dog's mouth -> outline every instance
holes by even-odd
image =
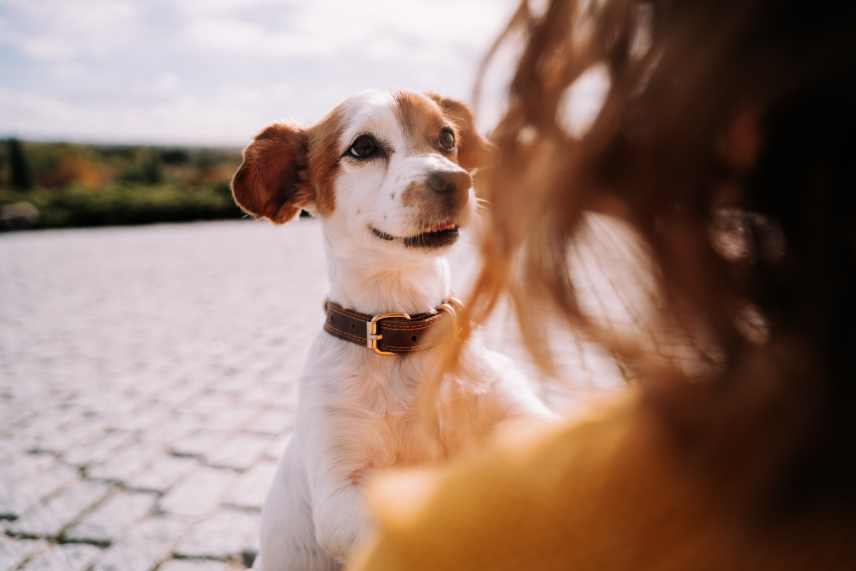
[[[385,241],[399,241],[403,243],[405,247],[416,248],[437,248],[451,245],[456,242],[459,237],[459,226],[450,222],[444,222],[446,223],[436,224],[417,234],[405,237],[397,237],[370,226],[370,228],[373,234],[378,238]]]

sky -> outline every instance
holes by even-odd
[[[469,101],[477,65],[489,45],[509,18],[516,3],[512,0],[214,0],[0,0],[0,136],[17,136],[25,139],[117,143],[220,145],[242,146],[265,125],[278,120],[310,125],[346,96],[368,88],[430,90]],[[489,123],[490,109],[483,109],[481,124]]]

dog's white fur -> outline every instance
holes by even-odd
[[[440,424],[433,445],[416,436],[415,400],[418,385],[438,360],[438,348],[421,351],[405,356],[386,357],[320,331],[313,345],[300,380],[299,407],[294,432],[266,501],[262,518],[261,549],[254,568],[266,571],[309,571],[338,569],[354,547],[371,528],[360,487],[368,471],[400,465],[410,465],[435,459],[467,437],[461,427]],[[409,236],[424,230],[427,224],[419,204],[404,205],[403,191],[435,170],[461,171],[454,158],[439,152],[416,151],[396,109],[396,98],[391,93],[369,92],[352,97],[339,107],[341,127],[336,152],[340,156],[360,134],[370,133],[390,147],[389,157],[368,164],[342,160],[335,174],[335,209],[321,215],[330,281],[329,299],[344,307],[371,315],[390,311],[428,313],[451,295],[450,270],[445,256],[449,249],[408,248],[399,240],[382,240],[368,229],[373,227],[393,236]],[[506,418],[523,415],[551,415],[505,358],[485,350],[475,338],[469,343],[463,357],[464,366],[478,382],[458,385],[470,398],[471,416],[485,431]],[[456,214],[454,222],[465,227],[475,207],[474,190],[469,187],[467,204]],[[312,210],[312,202],[301,206]]]

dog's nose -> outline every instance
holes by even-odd
[[[427,185],[432,191],[443,194],[449,193],[449,194],[469,189],[472,183],[470,175],[464,171],[435,171],[430,173],[427,179]]]

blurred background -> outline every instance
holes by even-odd
[[[266,124],[279,120],[311,124],[346,96],[367,88],[430,90],[469,101],[478,64],[516,6],[510,0],[355,2],[267,0],[0,0],[0,429],[0,570],[206,571],[244,568],[254,558],[260,506],[287,438],[295,404],[294,382],[309,343],[320,327],[327,284],[318,221],[304,219],[281,228],[246,220],[231,201],[228,183],[240,160],[240,149]],[[593,221],[601,250],[596,256],[581,249],[579,263],[590,278],[585,299],[592,309],[624,324],[643,324],[647,299],[619,299],[613,284],[622,279],[643,283],[635,267],[614,263],[610,256],[633,257],[632,247],[618,229]],[[564,405],[620,385],[625,374],[597,349],[578,339],[564,339],[563,353],[575,387],[544,387],[549,399]],[[486,133],[498,115],[510,54],[500,53],[487,76],[477,119]],[[584,77],[568,111],[578,128],[595,112],[602,81]],[[488,331],[494,342],[519,355],[514,323],[500,315]],[[456,278],[464,289],[478,262],[471,245],[464,245],[454,260]]]

